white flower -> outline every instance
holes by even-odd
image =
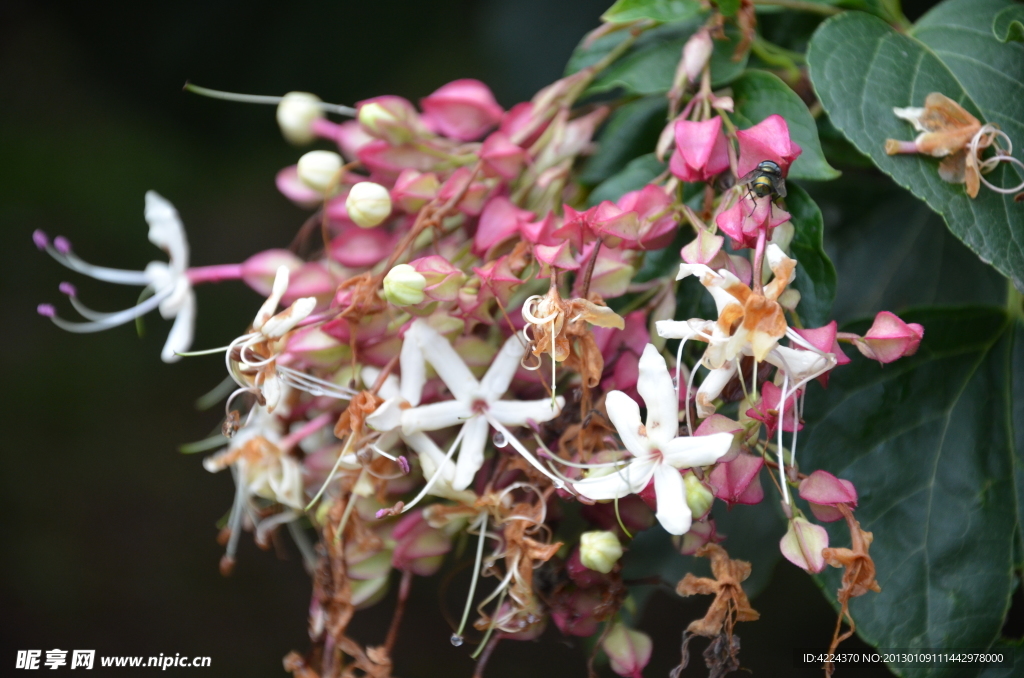
[[[653,345],[648,344],[640,360],[637,388],[647,407],[647,426],[641,423],[639,405],[622,391],[611,391],[606,398],[607,412],[624,445],[633,458],[623,466],[606,475],[589,477],[572,485],[582,495],[594,500],[606,500],[619,498],[642,491],[653,477],[657,501],[657,519],[670,534],[683,535],[691,528],[692,516],[686,501],[684,482],[679,470],[713,464],[729,450],[733,440],[733,434],[721,433],[698,437],[678,437],[678,397],[664,359]]]
[[[85,333],[100,331],[130,322],[158,307],[163,318],[175,320],[160,357],[166,362],[175,362],[181,358],[178,354],[188,350],[193,339],[195,320],[195,296],[188,276],[189,249],[182,223],[176,210],[169,202],[152,190],[145,194],[145,218],[149,225],[149,240],[168,254],[169,262],[154,261],[149,263],[144,271],[130,271],[96,266],[86,263],[74,254],[67,240],[58,236],[51,245],[47,236],[40,231],[36,231],[33,236],[35,243],[68,268],[98,280],[118,284],[140,286],[153,293],[135,306],[118,312],[99,312],[91,309],[78,300],[74,287],[66,283],[61,286],[75,308],[89,322],[73,322],[57,317],[51,305],[40,305],[39,312],[67,331]]]
[[[350,397],[351,392],[336,385],[299,372],[278,364],[277,360],[284,347],[284,337],[312,312],[316,304],[315,297],[300,298],[282,312],[275,313],[289,284],[289,269],[283,265],[277,270],[271,294],[261,307],[252,324],[253,331],[237,338],[229,345],[226,354],[226,365],[229,373],[242,390],[259,389],[268,412],[272,412],[282,400],[285,385],[320,394],[344,398]]]
[[[499,352],[483,379],[478,381],[449,342],[423,321],[416,321],[406,334],[405,342],[415,341],[426,361],[432,366],[455,398],[451,400],[395,411],[395,405],[390,405],[392,416],[396,416],[404,437],[461,424],[459,455],[451,485],[456,490],[466,490],[483,463],[487,435],[492,427],[528,461],[552,479],[556,486],[564,486],[563,482],[554,476],[507,430],[506,426],[523,426],[530,421],[539,422],[549,421],[559,414],[564,403],[563,398],[528,401],[501,400],[527,351],[517,336],[511,337]],[[385,403],[373,415],[380,426],[389,403]]]

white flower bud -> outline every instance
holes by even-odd
[[[714,501],[714,494],[698,479],[694,473],[686,473],[684,476],[684,483],[686,495],[686,501],[696,521],[706,515],[710,510]]]
[[[376,135],[380,135],[393,128],[400,127],[402,122],[396,115],[379,103],[373,102],[360,107],[358,114],[358,120],[362,127],[370,133]]]
[[[385,277],[383,281],[384,296],[390,303],[400,306],[417,304],[423,301],[425,296],[423,291],[426,285],[426,278],[411,266],[407,264],[399,264],[392,268]]]
[[[290,92],[284,96],[277,108],[276,117],[284,137],[291,143],[297,145],[304,145],[310,143],[315,136],[312,130],[313,122],[324,117],[324,110],[318,105],[322,102],[317,96],[306,92]]]
[[[583,565],[592,570],[605,574],[609,573],[623,553],[621,546],[615,534],[609,531],[591,531],[580,534],[580,558]]]
[[[390,215],[392,207],[389,192],[384,186],[371,182],[360,182],[353,186],[346,200],[346,208],[349,218],[361,228],[371,228],[381,223]]]
[[[321,192],[325,192],[337,180],[337,176],[341,169],[343,163],[340,155],[334,152],[321,150],[305,153],[298,161],[297,172],[299,179],[308,187]]]

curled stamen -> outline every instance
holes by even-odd
[[[1024,169],[1024,162],[1012,156],[1012,142],[1006,133],[991,124],[985,124],[972,138],[968,148],[971,157],[978,158],[981,148],[991,146],[995,148],[996,154],[978,164],[979,179],[988,188],[1001,194],[1008,195],[1024,190],[1024,181],[1012,188],[1004,188],[996,186],[985,179],[984,174],[990,172],[996,168],[1000,162],[1008,162]],[[1000,147],[996,139],[1002,139],[1006,144],[1006,148]]]

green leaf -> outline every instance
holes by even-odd
[[[802,470],[823,469],[853,482],[859,491],[858,521],[875,537],[870,549],[882,591],[853,599],[850,610],[865,641],[882,648],[988,648],[998,637],[1012,594],[1013,544],[1021,524],[1017,506],[1024,497],[1024,389],[1024,325],[1009,318],[1002,309],[990,307],[930,308],[902,316],[924,326],[924,338],[916,355],[882,367],[856,354],[851,365],[834,370],[827,389],[809,388],[805,412],[806,423],[796,455]],[[893,665],[900,676],[934,678],[965,675],[961,666],[950,664]],[[850,541],[844,522],[829,524],[831,546],[846,546]],[[840,584],[840,571],[830,568],[822,574],[827,591],[834,592]],[[866,322],[851,329],[864,332]]]
[[[790,183],[786,200],[786,208],[791,214],[795,232],[790,246],[792,254],[798,263],[793,287],[802,294],[797,310],[805,327],[819,327],[831,321],[831,310],[836,291],[836,271],[823,246],[823,220],[821,212],[817,205],[803,189]]]
[[[588,205],[596,205],[605,200],[616,201],[627,192],[639,189],[666,170],[666,165],[658,160],[653,152],[639,157],[628,163],[625,168],[596,187],[589,197]]]
[[[1024,288],[1024,208],[1011,197],[1000,195],[983,187],[975,200],[968,198],[962,185],[947,184],[937,176],[938,159],[920,156],[886,156],[884,148],[886,138],[909,139],[916,135],[909,124],[893,115],[893,107],[921,106],[927,94],[938,91],[959,102],[983,121],[997,123],[1016,142],[1015,157],[1024,158],[1020,149],[1024,134],[1024,44],[998,42],[991,33],[992,19],[1007,3],[1002,0],[951,0],[936,7],[917,24],[909,35],[901,34],[884,22],[866,14],[848,12],[825,21],[814,35],[807,54],[813,85],[833,124],[881,169],[943,216],[951,232],[983,259],[1012,280],[1019,290]],[[1024,174],[1004,164],[987,176],[989,181],[1006,187],[1018,184]]]
[[[994,35],[999,41],[1004,43],[1009,41],[1024,42],[1024,6],[1018,4],[1014,4],[997,13],[992,24],[992,30]]]
[[[624,23],[642,19],[649,19],[660,22],[680,21],[703,15],[706,11],[698,0],[617,0],[613,6],[602,15],[602,21],[613,23]]]
[[[584,94],[589,95],[611,91],[620,88],[629,94],[643,95],[664,94],[669,91],[684,45],[702,23],[700,17],[664,25],[644,32],[627,52],[598,75]],[[745,67],[750,52],[743,52],[738,62],[731,59],[742,38],[737,28],[729,26],[726,30],[726,40],[716,41],[711,61],[712,85],[718,87],[727,84],[739,75]],[[621,31],[600,38],[589,46],[580,45],[569,60],[567,75],[576,72],[598,61],[628,37],[626,32]]]
[[[741,4],[740,0],[715,0],[715,3],[723,15],[728,17],[733,16],[738,12]]]
[[[638,99],[622,106],[613,113],[601,134],[597,152],[586,161],[578,178],[581,184],[591,186],[601,183],[623,168],[626,163],[654,148],[661,132],[666,124],[667,102],[664,97],[655,96]]]
[[[790,168],[789,177],[798,179],[827,180],[836,178],[841,174],[830,166],[824,157],[818,137],[816,123],[804,103],[794,91],[775,75],[764,71],[750,70],[737,79],[732,85],[735,107],[734,120],[740,128],[750,127],[773,114],[779,114],[786,120],[792,140],[801,146],[802,152]]]

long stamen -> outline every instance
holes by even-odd
[[[134,307],[109,314],[101,320],[95,320],[87,322],[75,322],[66,320],[48,312],[39,311],[50,318],[53,323],[62,329],[75,333],[91,333],[101,331],[124,324],[141,316],[157,308],[163,300],[170,296],[173,290],[169,289],[150,297]]]
[[[479,536],[474,565],[474,571],[463,614],[456,633],[452,635],[451,640],[452,644],[456,646],[462,645],[463,641],[463,632],[467,623],[477,585],[481,575],[481,568],[484,544],[486,538],[487,516],[487,512],[482,512],[478,527],[479,532]]]
[[[784,372],[784,378],[783,385],[780,396],[778,432],[778,457],[780,480],[784,503],[790,504],[788,489],[788,484],[786,478],[784,462],[783,439],[783,429],[785,418],[786,393],[788,389],[788,374]]]
[[[78,257],[72,252],[70,244],[65,238],[58,236],[51,245],[48,237],[41,231],[37,230],[32,236],[37,246],[67,268],[101,281],[119,284],[145,286],[151,282],[145,272],[110,268],[89,264]]]
[[[559,478],[555,476],[530,452],[509,432],[507,428],[488,413],[485,416],[492,427],[505,436],[505,439],[532,465],[551,479],[558,489],[566,489],[565,483]]]
[[[283,381],[289,385],[317,397],[322,396],[327,396],[343,400],[351,399],[355,394],[353,390],[279,364],[276,368]]]
[[[189,92],[210,98],[236,102],[269,105],[278,105],[285,97],[259,95],[252,95],[219,91],[195,85],[191,83],[186,83],[183,89]],[[322,102],[309,102],[314,105],[326,111],[351,117],[357,116],[357,110],[347,106]]]
[[[304,510],[308,512],[316,502],[320,499],[327,487],[333,479],[335,474],[343,459],[351,450],[351,447],[354,436],[350,435],[347,440],[345,445],[339,454],[337,459],[326,479],[316,494],[307,505]]]
[[[404,506],[403,513],[408,511],[426,496],[443,472],[446,465],[451,459],[455,451],[461,442],[465,432],[466,426],[463,426],[450,447],[443,461],[437,467],[434,473],[420,492],[410,503]]]

